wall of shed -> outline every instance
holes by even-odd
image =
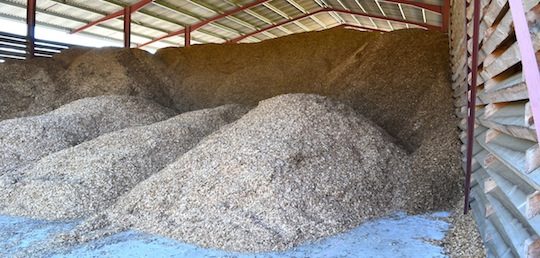
[[[475,132],[475,139],[473,150],[473,172],[471,182],[471,206],[473,214],[485,243],[490,257],[540,257],[538,234],[540,230],[540,175],[539,158],[540,154],[529,102],[527,87],[523,77],[519,50],[514,32],[508,0],[481,0],[481,13],[479,67],[477,90]],[[461,135],[463,159],[465,167],[467,112],[467,98],[471,59],[466,60],[472,48],[472,25],[465,25],[472,20],[473,10],[472,0],[453,0],[451,9],[450,40],[452,79],[455,99],[456,113],[462,119],[459,126],[463,131]],[[536,17],[532,10],[540,8],[539,0],[523,0],[529,17]],[[540,32],[534,23],[530,30],[538,52]]]

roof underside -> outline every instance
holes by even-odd
[[[134,45],[142,45],[164,36],[183,30],[185,26],[196,24],[255,2],[261,3],[206,24],[191,33],[192,43],[221,43],[231,40],[242,38],[241,42],[255,42],[301,32],[320,30],[346,24],[364,28],[387,31],[399,29],[421,27],[416,24],[427,24],[437,27],[442,26],[442,17],[440,13],[406,3],[408,2],[425,4],[442,7],[444,0],[402,1],[380,0],[273,0],[265,1],[243,0],[154,0],[132,14],[132,41]],[[95,1],[75,0],[37,0],[37,23],[70,31],[74,30],[141,1],[137,0],[99,0]],[[80,32],[118,41],[123,41],[123,17],[119,16],[87,28]],[[26,0],[0,0],[0,17],[25,20],[26,12]],[[153,49],[169,46],[181,46],[184,41],[182,32],[147,45],[143,48]],[[331,9],[351,11],[360,14],[366,14],[398,20],[408,21],[414,24],[386,20],[343,12],[325,11]],[[293,19],[304,16],[297,20]]]

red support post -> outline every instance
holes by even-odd
[[[442,32],[443,32],[447,33],[449,28],[450,18],[450,0],[444,0],[442,8],[442,14],[441,12],[442,18]]]
[[[27,58],[33,58],[35,53],[35,35],[36,13],[36,0],[27,0],[27,15],[26,19],[27,25]]]
[[[101,23],[121,16],[124,15],[125,9],[126,8],[107,15],[106,16],[95,21],[89,23],[71,31],[72,34],[82,31],[93,26]],[[146,5],[154,1],[152,0],[141,0],[136,3],[129,6],[127,7],[130,7],[130,13],[136,12],[142,8]]]
[[[191,45],[191,30],[193,29],[189,25],[185,27],[184,38],[184,47],[190,47]]]
[[[474,0],[474,7],[472,26],[473,26],[472,49],[471,76],[470,92],[468,102],[467,134],[466,163],[466,172],[464,186],[465,197],[464,208],[464,214],[467,214],[469,209],[470,182],[472,173],[472,165],[474,138],[475,115],[476,103],[476,95],[478,72],[478,63],[479,41],[480,13],[480,0]]]
[[[125,8],[124,9],[124,48],[130,48],[131,46],[131,7],[129,6]]]

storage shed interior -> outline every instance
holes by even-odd
[[[14,244],[15,229],[0,225],[7,232],[0,236],[0,244],[9,256],[42,256],[74,254],[72,248],[130,230],[165,237],[202,248],[244,255],[279,255],[353,230],[365,224],[403,211],[412,216],[440,211],[451,212],[443,219],[448,227],[442,239],[431,239],[431,244],[441,247],[440,255],[454,257],[540,257],[540,152],[534,119],[540,119],[540,73],[537,59],[540,47],[540,0],[163,0],[101,1],[58,0],[0,0],[0,19],[26,22],[26,35],[0,31],[0,101],[0,196],[0,214],[58,223],[76,222],[71,228],[52,234],[38,244],[23,246]],[[37,26],[109,41],[122,47],[91,48],[35,36]],[[299,255],[318,256],[307,252]]]

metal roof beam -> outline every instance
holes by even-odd
[[[401,4],[398,4],[399,9],[402,16],[402,18],[406,20],[408,18],[406,17]],[[406,27],[409,28],[409,24],[406,24]]]
[[[304,14],[295,18],[294,18],[287,20],[281,22],[267,27],[260,30],[249,33],[233,39],[229,41],[234,43],[244,39],[255,35],[263,31],[269,30],[278,27],[276,26],[281,26],[289,23],[297,21],[301,19],[306,18],[312,15],[322,12],[324,10],[320,10],[318,11]]]
[[[378,0],[374,0],[376,4],[378,7],[378,8],[383,16],[387,17],[386,12],[385,14],[384,10],[380,4]],[[390,21],[388,20],[386,21],[389,26],[391,30],[394,30],[394,28]]]
[[[218,20],[232,15],[251,8],[266,2],[271,1],[269,0],[257,0],[248,4],[241,6],[238,7],[215,16],[197,23],[192,26],[194,30],[199,28],[205,25]]]
[[[263,3],[263,7],[264,6],[272,11],[277,14],[281,16],[286,19],[292,19],[292,17],[288,16],[288,15],[278,8],[274,6],[269,3]],[[294,24],[299,27],[303,30],[306,31],[307,31],[311,30],[301,23],[297,21],[295,21]]]
[[[163,16],[159,14],[146,10],[139,10],[138,14],[139,13],[158,20],[165,21],[172,24],[184,27],[186,26],[186,24],[179,22],[168,17]],[[222,35],[217,34],[209,31],[203,30],[199,30],[199,32],[215,38],[226,40],[226,38]],[[139,22],[133,21],[135,24],[165,33],[168,33],[169,31],[159,28],[145,24]],[[125,7],[120,1],[114,0],[102,0],[108,3],[118,6]],[[153,4],[159,5],[160,1],[155,0]],[[80,8],[82,7],[76,6],[72,6],[75,7]],[[91,10],[87,10],[91,12],[96,12]],[[200,42],[205,42],[200,40],[196,40]],[[171,11],[179,12],[175,10],[171,10]]]
[[[323,10],[336,12],[339,13],[345,13],[350,14],[367,17],[384,20],[398,22],[422,27],[426,29],[440,31],[442,27],[438,26],[425,23],[408,20],[399,19],[395,18],[377,15],[366,13],[361,13],[349,10],[338,9],[332,8],[323,9]]]
[[[309,13],[306,9],[295,1],[293,0],[285,0],[294,7],[301,12],[305,14]],[[319,25],[321,27],[324,29],[328,28],[327,27],[327,25],[321,21],[321,20],[314,16],[310,16],[309,18]],[[318,1],[317,4],[319,4]],[[321,7],[323,7],[322,5]]]
[[[438,13],[442,13],[443,11],[442,7],[437,5],[430,4],[417,2],[408,0],[381,0],[379,1],[390,2],[400,4],[402,4],[410,6],[425,9],[434,12]]]
[[[247,9],[243,11],[251,16],[268,24],[272,24],[274,23],[270,21],[265,17],[260,17],[262,16],[258,14],[251,10]],[[233,18],[236,20],[237,24],[239,20],[241,23],[245,23],[247,24],[243,26],[245,26],[249,24],[249,26],[254,27],[257,29],[259,29],[260,28],[246,21],[240,19],[233,16],[229,16],[228,19]],[[224,0],[228,3],[235,6],[235,7],[239,7],[242,5],[240,5],[228,0]],[[265,33],[265,35],[269,37],[273,38],[277,37],[275,35],[269,32]]]
[[[388,17],[376,15],[365,13],[361,13],[349,10],[340,9],[332,8],[323,8],[313,12],[304,14],[295,18],[283,21],[274,25],[263,28],[263,29],[246,34],[231,40],[228,42],[238,42],[244,39],[252,36],[267,30],[273,29],[273,28],[305,18],[309,17],[309,16],[324,12],[333,12],[349,14],[368,17],[384,20],[398,22],[415,25],[428,29],[433,30],[441,30],[441,27],[433,25],[418,22],[399,19]]]
[[[213,22],[227,17],[245,10],[270,1],[271,0],[257,0],[250,3],[233,9],[207,19],[196,23],[190,26],[193,32],[201,27]],[[185,29],[181,29],[167,34],[140,45],[137,47],[142,47],[161,40],[167,38],[185,33]]]
[[[77,5],[73,3],[67,3],[62,0],[50,0],[56,3],[67,6],[73,8],[80,9],[92,13],[103,15],[108,15],[101,11],[81,5]],[[153,18],[161,20],[166,21],[173,24],[184,26],[184,25],[177,22],[166,17],[163,17],[152,12],[144,10],[139,10],[139,13],[146,15]],[[133,21],[136,24],[140,26],[165,33],[169,31],[154,26]],[[103,0],[104,2],[121,7],[125,10],[125,6],[120,2],[116,0]],[[213,33],[201,30],[200,32],[211,36],[225,40],[225,38],[215,35]],[[139,36],[151,39],[152,37],[147,35],[137,34],[133,33],[133,35]],[[205,40],[195,39],[197,42],[206,43]],[[106,25],[100,24],[97,26],[104,26]],[[166,42],[169,44],[175,44],[170,42]],[[112,27],[107,27],[108,29],[112,29]],[[85,24],[89,21],[84,21]],[[119,39],[114,38],[115,41]],[[114,39],[110,37],[106,38]],[[97,35],[96,33],[92,35]],[[105,37],[104,35],[100,37]],[[71,31],[70,29],[67,30]]]
[[[351,28],[367,30],[377,32],[390,32],[388,31],[364,26],[357,25],[355,24],[346,23],[338,26],[337,27]]]
[[[342,17],[338,14],[331,12],[329,14],[338,24],[342,24],[345,22]],[[324,0],[315,0],[316,3],[322,8],[328,8],[330,7],[326,1]],[[328,27],[326,26],[322,26],[326,29]]]
[[[198,22],[205,19],[205,18],[198,15],[187,10],[179,8],[169,3],[164,1],[156,0],[154,3],[159,6],[187,17],[195,20]],[[233,28],[223,25],[219,23],[213,23],[212,25],[218,29],[229,32],[235,34],[240,34],[242,33]],[[192,1],[188,1],[198,6],[200,5]],[[212,12],[217,13],[217,11],[210,9],[207,10],[212,10]],[[181,26],[183,27],[187,26],[190,24],[185,24]],[[204,30],[200,30],[201,33]],[[204,33],[208,34],[208,31]],[[223,36],[220,37],[223,38]]]
[[[343,9],[350,10],[341,0],[337,0],[337,2],[341,5]],[[363,24],[358,20],[356,16],[352,15],[351,16],[359,26],[363,26]]]
[[[74,21],[82,23],[86,23],[87,21],[80,18],[55,12],[41,8],[37,7],[36,9],[37,13],[41,13],[68,20]],[[16,7],[26,9],[26,5],[5,0],[0,0],[0,4],[1,3]],[[123,32],[123,30],[102,24],[98,25],[102,28],[117,32]],[[141,34],[132,33],[132,35],[134,35],[145,38],[150,38],[149,36]],[[109,37],[93,33],[91,34],[98,35],[100,36],[98,37],[111,38]],[[121,41],[120,39],[116,39],[114,40]],[[41,22],[36,22],[39,23]]]
[[[95,21],[93,21],[89,23],[71,31],[72,34],[75,33],[82,31],[88,28],[93,26],[115,18],[120,17],[124,15],[124,11],[123,9],[107,15]],[[130,11],[130,13],[132,13],[136,12],[148,4],[149,4],[154,1],[152,0],[141,0],[127,7]]]
[[[355,2],[361,9],[364,13],[368,13],[367,12],[363,6],[359,1],[360,0],[355,0]],[[369,17],[369,19],[372,24],[375,28],[378,28],[377,24],[374,22],[373,18]]]

